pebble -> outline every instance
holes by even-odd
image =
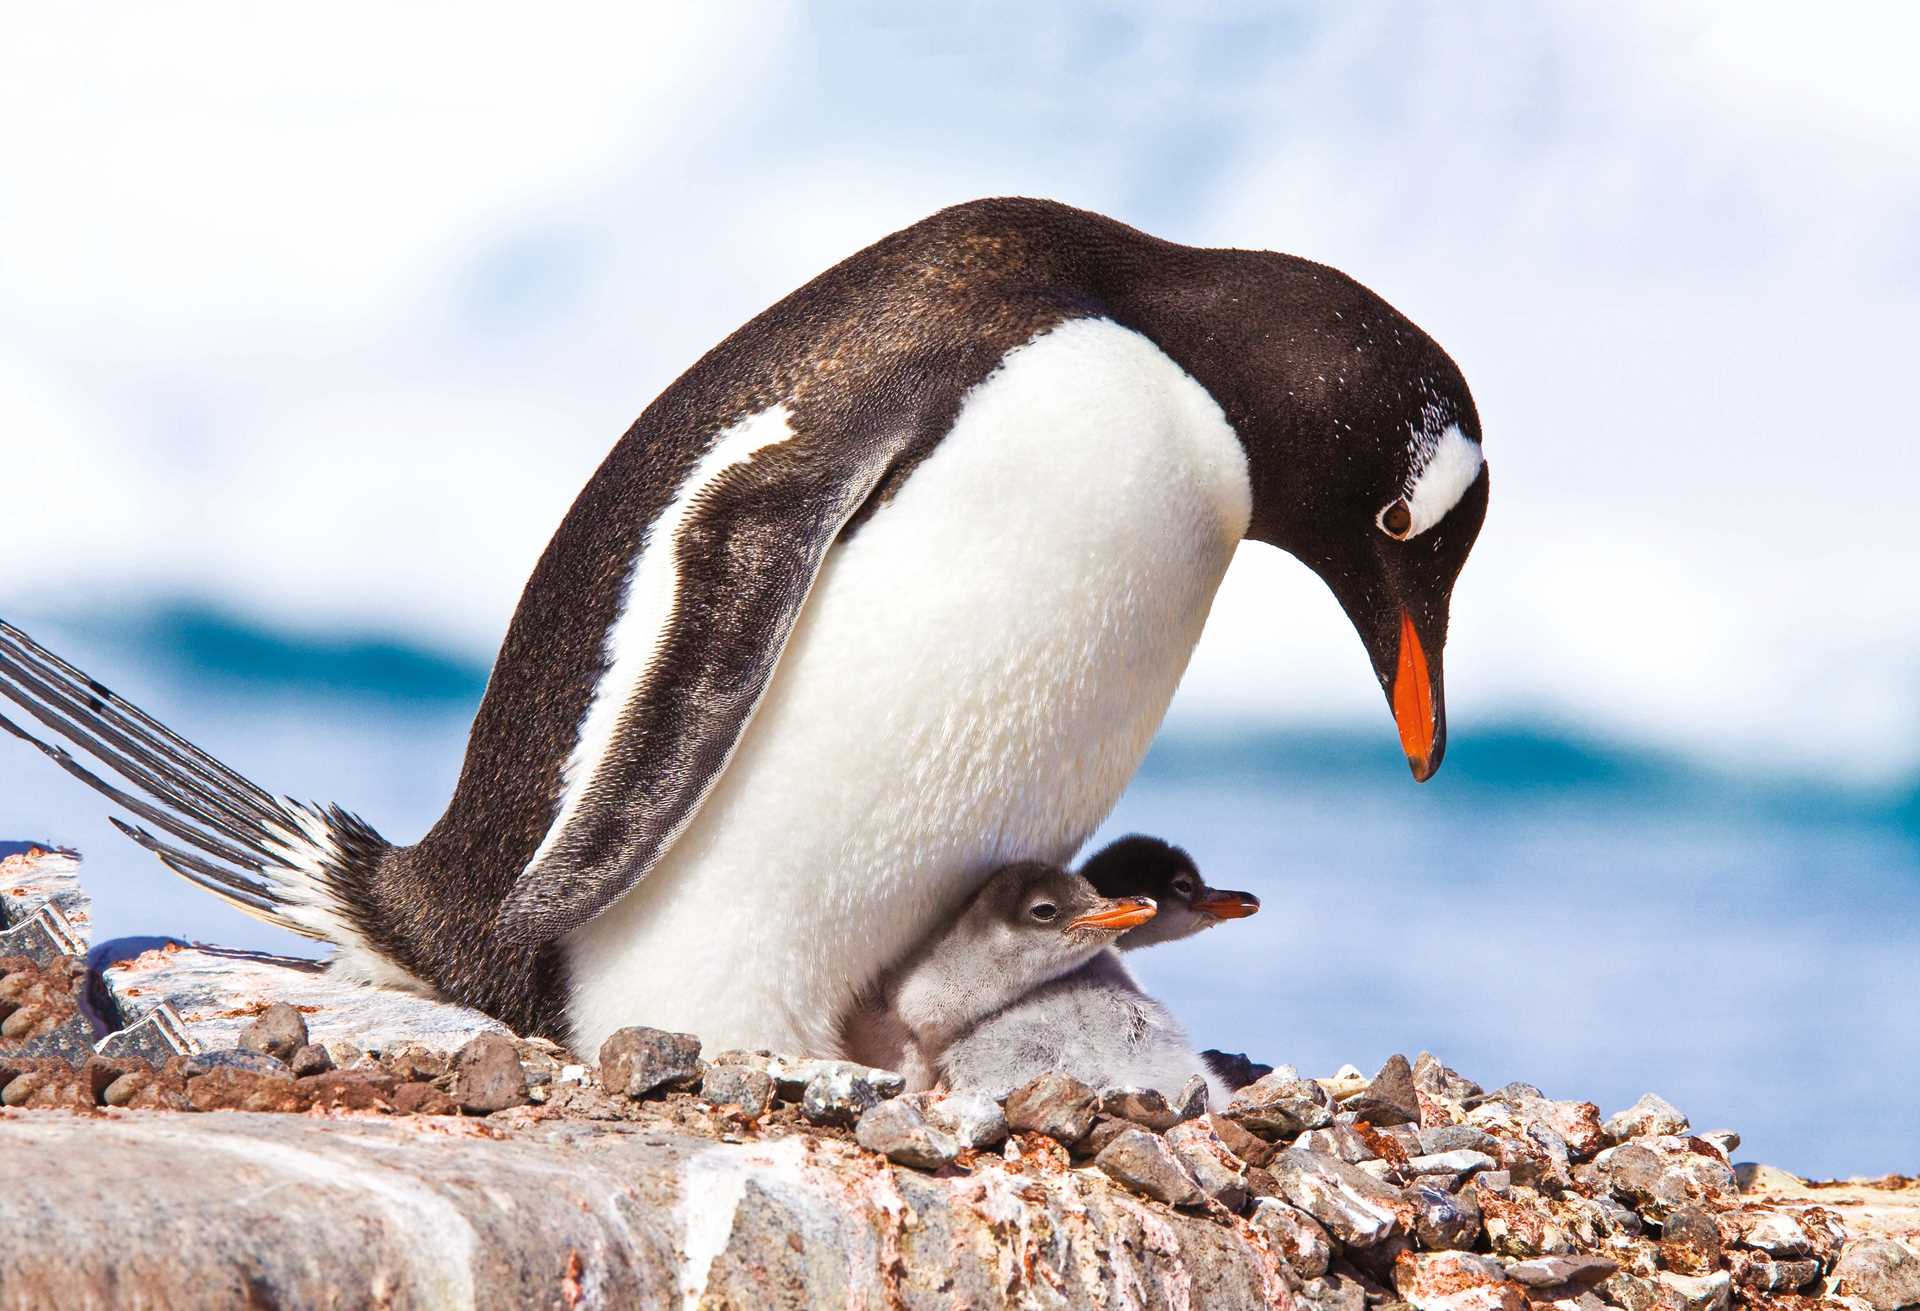
[[[1182,1123],[1166,1133],[1165,1140],[1186,1167],[1202,1191],[1230,1212],[1239,1213],[1249,1200],[1249,1189],[1244,1167],[1216,1135],[1205,1119],[1196,1119]]]
[[[864,1111],[857,1122],[855,1137],[860,1146],[884,1156],[895,1163],[925,1170],[937,1170],[951,1164],[959,1154],[961,1147],[954,1137],[929,1124],[914,1101],[896,1098],[877,1103]]]
[[[1351,1165],[1321,1154],[1293,1149],[1277,1154],[1269,1167],[1284,1199],[1321,1222],[1343,1244],[1360,1249],[1385,1240],[1395,1229],[1405,1203],[1398,1192]]]
[[[448,1093],[453,1102],[468,1112],[486,1114],[525,1104],[529,1100],[526,1078],[512,1040],[496,1033],[482,1033],[467,1042],[455,1055]],[[349,1070],[315,1077],[319,1079],[337,1078],[355,1072]]]
[[[1451,1151],[1468,1150],[1492,1155],[1496,1149],[1496,1141],[1490,1133],[1474,1126],[1462,1123],[1420,1129],[1417,1136],[1420,1155],[1435,1155]]]
[[[1276,1145],[1259,1138],[1223,1115],[1215,1113],[1207,1117],[1216,1134],[1229,1150],[1251,1167],[1266,1167],[1279,1149]]]
[[[1293,1145],[1301,1149],[1318,1152],[1353,1164],[1377,1158],[1379,1154],[1371,1143],[1349,1123],[1335,1123],[1325,1128],[1311,1130],[1299,1136]]]
[[[1708,1275],[1719,1269],[1721,1262],[1721,1235],[1713,1214],[1697,1203],[1686,1203],[1673,1208],[1665,1219],[1659,1248],[1662,1261],[1668,1269],[1682,1274],[1698,1276]]]
[[[1597,1284],[1618,1272],[1619,1264],[1611,1258],[1587,1255],[1557,1255],[1509,1263],[1506,1272],[1515,1281],[1532,1288],[1550,1288],[1568,1284]]]
[[[1819,1263],[1811,1259],[1789,1260],[1771,1260],[1754,1252],[1735,1252],[1729,1254],[1736,1284],[1764,1292],[1791,1292],[1799,1290],[1819,1277]]]
[[[144,1071],[131,1071],[118,1077],[102,1091],[100,1099],[103,1104],[116,1107],[125,1106],[144,1087],[151,1081],[151,1074]]]
[[[1687,1117],[1658,1095],[1648,1092],[1630,1107],[1607,1118],[1603,1125],[1607,1135],[1616,1142],[1624,1142],[1635,1138],[1686,1133],[1690,1126]]]
[[[1070,1145],[1084,1139],[1092,1127],[1100,1105],[1100,1095],[1092,1088],[1068,1075],[1055,1071],[1040,1075],[1013,1092],[1007,1100],[1005,1114],[1010,1129],[1020,1132],[1038,1132]]]
[[[1181,1121],[1188,1121],[1207,1114],[1209,1107],[1210,1088],[1203,1076],[1195,1075],[1190,1077],[1175,1099],[1173,1105]]]
[[[1468,1149],[1455,1150],[1410,1158],[1405,1169],[1414,1176],[1430,1175],[1445,1175],[1457,1178],[1495,1168],[1498,1163],[1495,1158],[1479,1151]]]
[[[737,1106],[750,1118],[756,1119],[766,1114],[774,1099],[774,1081],[765,1071],[742,1065],[715,1065],[707,1067],[702,1077],[701,1092],[705,1099],[716,1104]]]
[[[1364,1311],[1367,1306],[1366,1292],[1356,1280],[1337,1275],[1330,1275],[1306,1281],[1298,1295],[1299,1300],[1311,1311]]]
[[[1662,1271],[1654,1275],[1654,1280],[1677,1296],[1681,1311],[1725,1311],[1731,1301],[1732,1277],[1724,1271],[1700,1277]],[[1882,1311],[1894,1311],[1891,1307]]]
[[[1130,1128],[1117,1136],[1094,1159],[1094,1165],[1115,1180],[1132,1190],[1171,1206],[1194,1207],[1205,1204],[1206,1196],[1185,1165],[1163,1138],[1141,1128]]]
[[[248,1025],[241,1035],[240,1043],[243,1048],[266,1053],[282,1061],[290,1061],[293,1055],[310,1041],[304,1016],[291,1004],[279,1002],[269,1006]]]
[[[1333,1245],[1324,1228],[1310,1216],[1282,1200],[1264,1197],[1257,1200],[1249,1219],[1251,1226],[1263,1235],[1290,1267],[1303,1279],[1313,1279],[1325,1274],[1332,1259]]]
[[[903,1076],[850,1062],[822,1061],[811,1063],[811,1076],[800,1093],[801,1114],[812,1123],[853,1128],[867,1110],[899,1094],[904,1088]]]
[[[297,1077],[301,1077],[324,1073],[336,1067],[333,1058],[325,1045],[310,1043],[295,1051],[289,1061],[291,1071]]]
[[[1499,1262],[1467,1252],[1421,1253],[1403,1252],[1395,1260],[1392,1271],[1394,1289],[1417,1311],[1527,1311],[1527,1300],[1521,1287],[1509,1279]]]
[[[284,1062],[262,1051],[242,1047],[208,1051],[187,1057],[181,1071],[190,1081],[221,1069],[242,1071],[264,1075],[290,1076],[290,1070]]]
[[[599,1055],[602,1082],[609,1092],[633,1098],[671,1089],[689,1088],[699,1081],[701,1043],[692,1035],[672,1033],[641,1025],[617,1030],[602,1045]]]
[[[1272,1141],[1294,1138],[1306,1131],[1325,1127],[1334,1121],[1330,1095],[1315,1082],[1287,1076],[1291,1072],[1282,1069],[1239,1091],[1231,1100],[1224,1113],[1254,1134]]]
[[[1104,1114],[1122,1119],[1152,1130],[1163,1132],[1182,1122],[1181,1113],[1157,1090],[1128,1087],[1102,1089],[1100,1096],[1100,1109]]]
[[[963,1148],[990,1149],[1005,1141],[1009,1132],[1006,1116],[998,1101],[987,1094],[975,1091],[962,1091],[934,1099],[925,1111],[929,1122],[955,1138]]]
[[[1415,1236],[1423,1247],[1433,1250],[1467,1250],[1472,1248],[1482,1231],[1483,1221],[1481,1209],[1471,1193],[1454,1194],[1428,1183],[1415,1183],[1406,1189],[1404,1195],[1413,1208],[1412,1228]]]
[[[1797,1259],[1811,1256],[1813,1251],[1812,1240],[1804,1227],[1792,1217],[1778,1212],[1737,1213],[1732,1217],[1738,1236],[1739,1245],[1759,1250],[1776,1259]]]
[[[1876,1311],[1890,1311],[1920,1303],[1920,1254],[1898,1241],[1884,1238],[1858,1240],[1846,1248],[1833,1272],[1833,1279],[1842,1293],[1861,1298]]]
[[[1364,1091],[1343,1101],[1340,1106],[1377,1127],[1418,1122],[1419,1115],[1411,1064],[1404,1055],[1394,1054],[1378,1071]]]

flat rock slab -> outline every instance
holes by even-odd
[[[505,1027],[479,1012],[411,994],[361,986],[336,979],[317,961],[151,939],[121,940],[100,945],[92,961],[125,1025],[134,1025],[164,1002],[170,1004],[199,1051],[239,1047],[242,1034],[259,1014],[276,1001],[291,1004],[304,1015],[312,1043],[346,1042],[368,1051],[387,1051],[402,1043],[415,1043],[436,1051],[453,1052],[481,1033],[507,1034]]]
[[[1235,1308],[1289,1304],[1277,1259],[1244,1228],[1186,1216],[1122,1192],[1091,1170],[1029,1171],[987,1155],[969,1171],[934,1176],[893,1168],[848,1142],[794,1135],[728,1145],[662,1125],[549,1123],[107,1111],[93,1115],[0,1111],[0,1160],[8,1176],[60,1182],[15,1193],[0,1214],[0,1289],[7,1308],[302,1306],[525,1307],[908,1305],[1112,1305],[1123,1290],[1129,1306]]]
[[[91,939],[91,903],[80,883],[80,854],[42,844],[0,841],[0,930],[21,926],[41,906],[52,905],[83,943]]]

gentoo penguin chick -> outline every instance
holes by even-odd
[[[1124,935],[1117,944],[1120,950],[1129,951],[1189,937],[1226,920],[1256,915],[1261,903],[1253,893],[1209,887],[1186,851],[1159,839],[1142,835],[1128,835],[1108,845],[1084,862],[1079,871],[1104,897],[1141,896],[1153,899],[1159,908],[1153,919]]]
[[[1151,920],[1156,904],[1146,897],[1102,898],[1085,878],[1056,866],[1025,861],[998,870],[955,918],[939,927],[881,981],[870,997],[845,1020],[844,1049],[854,1059],[903,1073],[910,1089],[926,1089],[937,1082],[943,1052],[980,1021],[1054,978],[1080,967],[1123,934]]]

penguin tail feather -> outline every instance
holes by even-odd
[[[360,955],[370,950],[352,906],[391,845],[358,817],[339,809],[276,798],[39,644],[18,628],[0,619],[0,695],[137,789],[126,791],[91,771],[64,748],[41,740],[0,713],[0,729],[31,744],[72,775],[152,828],[112,818],[111,823],[177,874],[257,919]]]

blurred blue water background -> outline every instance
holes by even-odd
[[[1348,1060],[1369,1070],[1391,1052],[1430,1049],[1489,1086],[1518,1078],[1616,1110],[1652,1087],[1704,1126],[1737,1128],[1746,1139],[1739,1155],[1820,1176],[1920,1170],[1920,1117],[1911,1113],[1920,1072],[1920,1018],[1911,1000],[1920,945],[1920,791],[1912,782],[1872,787],[1717,771],[1534,723],[1456,721],[1445,769],[1425,788],[1411,785],[1384,714],[1346,729],[1175,725],[1161,739],[1099,839],[1137,829],[1186,844],[1213,883],[1255,890],[1265,902],[1259,917],[1135,959],[1144,980],[1180,1012],[1200,1042],[1323,1073]],[[449,796],[486,671],[470,660],[395,639],[271,631],[195,603],[106,616],[17,615],[44,641],[269,788],[354,808],[398,842],[418,837]],[[313,951],[177,881],[107,826],[108,805],[15,742],[0,742],[0,838],[38,838],[82,849],[101,936],[165,932],[237,945]]]

